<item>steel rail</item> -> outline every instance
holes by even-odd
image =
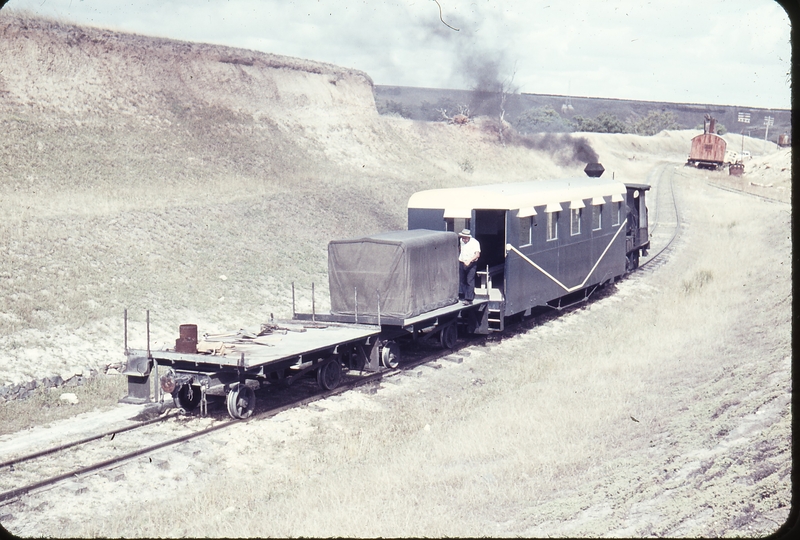
[[[105,437],[110,436],[140,428],[147,425],[164,421],[173,415],[165,415],[128,426],[111,430],[92,436],[58,446],[8,460],[4,462],[0,463],[0,468],[3,468],[58,452],[67,449],[94,441]]]
[[[676,223],[675,228],[671,237],[664,247],[648,258],[648,260],[640,264],[638,268],[642,268],[656,260],[670,247],[681,231],[682,227],[682,222],[674,190],[674,183],[673,179],[674,175],[674,168],[670,169],[669,182],[669,188],[672,204],[672,209],[674,210]],[[659,194],[658,205],[662,205],[661,192],[661,177],[663,177],[664,172],[663,169],[659,176]],[[659,224],[658,220],[655,224]]]
[[[787,205],[791,205],[791,202],[782,201],[782,200],[754,193],[740,189],[735,188],[714,183],[710,181],[707,181],[707,185],[722,190],[738,194],[742,194],[754,197],[768,202],[772,202]]]
[[[202,430],[160,443],[135,450],[131,452],[62,474],[19,488],[2,493],[0,493],[0,502],[14,498],[39,488],[54,484],[69,478],[79,477],[86,474],[139,456],[172,445],[224,428],[237,421],[231,420]]]
[[[450,355],[472,344],[475,340],[471,340],[468,344],[464,344],[460,347],[436,352],[408,362],[394,369],[386,369],[367,375],[356,376],[337,388],[300,399],[256,414],[245,420],[229,420],[201,430],[142,448],[83,467],[79,468],[15,489],[0,493],[0,502],[9,501],[32,491],[56,484],[67,479],[83,476],[101,469],[120,464],[133,458],[215,432],[219,430],[246,422],[271,418],[282,412],[337,395],[383,378],[397,375],[425,364],[433,362]],[[164,420],[168,417],[161,417],[131,426],[63,445],[36,453],[35,457],[48,455],[113,434],[138,428],[151,423]],[[35,458],[24,455],[23,459],[6,461],[3,465],[10,465]]]

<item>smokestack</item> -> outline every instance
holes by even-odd
[[[605,170],[603,166],[598,162],[593,162],[587,164],[584,170],[588,177],[597,178],[601,176]]]
[[[716,132],[715,128],[716,122],[715,118],[711,117],[709,123],[709,133],[715,134]]]

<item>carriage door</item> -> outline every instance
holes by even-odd
[[[481,255],[478,262],[478,272],[485,272],[487,265],[489,266],[493,288],[504,290],[503,275],[505,261],[506,229],[506,210],[485,210],[475,209],[474,214],[473,234],[480,243],[481,249]]]

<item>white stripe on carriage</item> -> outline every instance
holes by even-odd
[[[533,266],[561,287],[567,292],[572,292],[583,288],[599,264],[603,259],[616,238],[624,228],[627,222],[627,219],[622,223],[605,249],[582,283],[570,288],[566,286],[553,276],[530,259],[522,253],[516,248],[510,244],[506,245],[507,250],[512,251],[516,253]]]

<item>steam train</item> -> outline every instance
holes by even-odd
[[[288,385],[302,377],[315,376],[321,389],[331,390],[339,384],[344,370],[373,371],[398,366],[402,340],[437,340],[442,347],[453,348],[460,333],[483,334],[502,332],[508,319],[530,313],[535,308],[584,298],[592,288],[612,283],[637,267],[650,246],[646,197],[650,185],[601,179],[604,168],[598,163],[586,165],[586,177],[429,190],[413,194],[408,203],[408,230],[387,232],[366,237],[331,241],[328,246],[328,269],[331,312],[317,314],[312,300],[312,313],[294,313],[290,321],[264,323],[258,329],[198,338],[196,325],[182,325],[174,349],[155,351],[148,349],[128,349],[126,315],[125,346],[128,393],[122,402],[145,403],[170,395],[175,405],[189,411],[199,406],[205,412],[207,396],[224,396],[232,418],[248,418],[253,412],[256,388],[268,385]],[[458,232],[468,228],[481,245],[474,303],[459,302]]]

